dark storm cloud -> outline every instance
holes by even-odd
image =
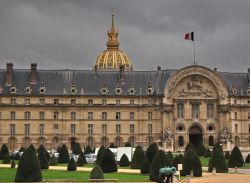
[[[5,68],[5,62],[13,62],[15,68],[29,68],[30,62],[37,62],[39,68],[48,69],[91,69],[99,53],[104,50],[107,39],[106,32],[111,22],[111,9],[116,8],[116,25],[118,29],[121,49],[127,53],[133,63],[135,70],[151,70],[160,65],[164,68],[180,68],[189,65],[193,62],[193,46],[191,41],[183,40],[184,33],[195,30],[196,48],[196,59],[199,64],[212,68],[217,67],[221,70],[226,71],[245,72],[250,65],[250,36],[249,32],[250,26],[250,0],[153,0],[48,0],[0,0],[0,68]]]

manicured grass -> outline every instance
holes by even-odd
[[[199,157],[202,165],[202,167],[208,167],[208,163],[210,158],[206,158],[202,156],[203,157]]]
[[[87,182],[90,174],[90,172],[75,171],[73,172],[66,171],[52,170],[43,170],[42,172],[43,180],[46,181],[51,181],[55,180],[59,181],[59,179],[70,180],[75,180],[81,182]],[[110,179],[119,179],[119,181],[124,182],[149,182],[149,176],[147,175],[134,174],[118,173],[105,173],[104,176],[105,178]],[[2,168],[0,168],[0,182],[13,182],[15,177],[16,169]]]

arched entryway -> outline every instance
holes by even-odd
[[[194,125],[190,127],[189,132],[189,142],[193,144],[192,145],[195,147],[199,147],[198,146],[203,144],[202,141],[203,143],[202,131],[201,127],[198,125]]]

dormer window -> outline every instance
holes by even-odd
[[[26,94],[31,94],[32,90],[28,84],[24,90]]]
[[[9,91],[10,91],[11,94],[15,94],[17,91],[16,87],[15,86],[11,86]]]
[[[76,94],[77,92],[76,86],[74,82],[71,84],[71,94]]]
[[[232,91],[233,95],[237,95],[237,91],[234,87]]]
[[[250,86],[249,84],[247,91],[246,89],[246,94],[249,95],[250,95]],[[0,94],[1,92],[1,87],[0,89]]]
[[[107,95],[108,93],[108,89],[106,84],[104,83],[102,88],[100,89],[100,93],[103,95]]]
[[[128,94],[131,95],[135,95],[135,91],[136,92],[133,85],[130,85],[129,89],[128,90]]]
[[[147,93],[148,95],[152,95],[154,93],[154,89],[151,83],[151,82],[150,80],[148,84]]]
[[[44,94],[46,91],[46,89],[44,84],[43,81],[40,85],[40,86],[39,90],[40,94]]]
[[[122,92],[122,90],[119,84],[116,86],[115,93],[116,95],[120,95]]]

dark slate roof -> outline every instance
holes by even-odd
[[[41,95],[39,91],[40,85],[43,81],[46,89],[45,95],[70,95],[71,86],[74,81],[77,89],[76,95],[92,95],[90,96],[100,95],[100,89],[103,88],[104,83],[106,84],[109,91],[107,95],[112,96],[115,94],[115,89],[119,82],[119,71],[97,71],[97,72],[90,70],[37,70],[37,84],[30,85],[33,95]],[[166,86],[169,79],[177,70],[169,70],[141,71],[125,71],[125,80],[121,86],[123,91],[121,95],[128,95],[128,90],[131,84],[133,85],[136,91],[135,95],[147,95],[148,84],[150,81],[155,91],[158,89],[158,93],[154,93],[157,95],[163,95]],[[247,73],[235,73],[217,72],[220,76],[225,82],[229,89],[232,88],[236,88],[238,92],[242,89],[244,94],[248,87],[250,82],[248,78]],[[25,95],[25,89],[30,80],[30,70],[14,69],[14,85],[17,89],[17,95]],[[2,69],[0,72],[0,85],[3,90],[3,94],[9,94],[10,86],[5,86],[6,70]]]

